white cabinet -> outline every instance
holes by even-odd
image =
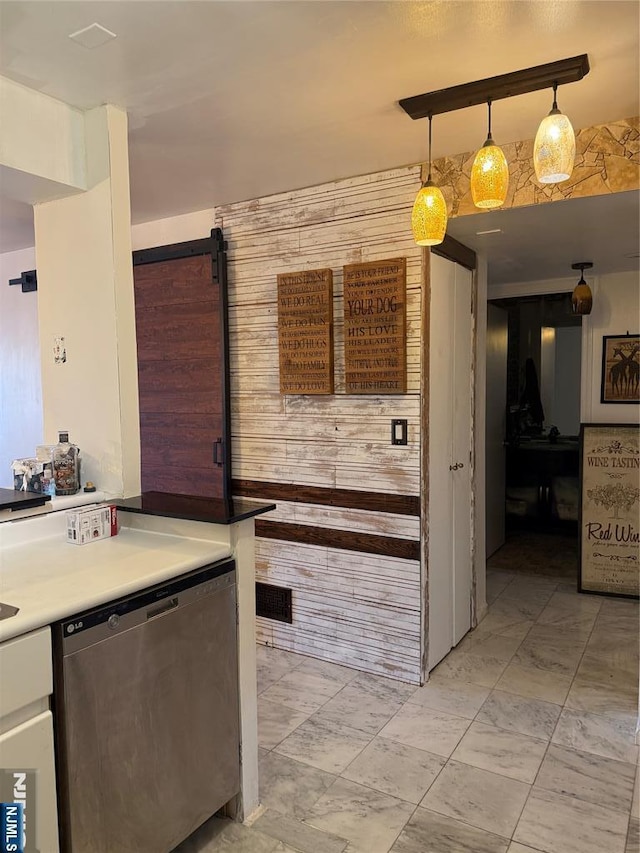
[[[44,853],[55,853],[59,850],[58,839],[53,727],[52,715],[49,709],[49,697],[52,692],[52,667],[50,629],[44,628],[0,644],[0,675],[2,686],[0,693],[0,768],[3,772],[2,789],[4,796],[13,789],[14,782],[18,785],[26,784],[26,811],[27,833],[31,832],[35,821],[35,845]]]
[[[472,476],[472,293],[473,281],[471,271],[431,253],[430,265],[429,417],[428,438],[429,467],[428,524],[429,549],[428,568],[429,634],[428,669],[432,669],[470,629],[472,580],[471,562]]]

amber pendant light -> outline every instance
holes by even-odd
[[[584,279],[584,270],[593,268],[593,262],[580,262],[572,264],[572,269],[581,271],[581,277],[573,292],[571,301],[573,314],[580,315],[587,315],[591,313],[593,302],[593,296],[590,288]]]
[[[431,145],[432,141],[431,132],[432,116],[430,113],[428,117],[429,123],[428,176],[426,181],[418,192],[413,206],[411,220],[413,233],[416,244],[422,246],[430,246],[437,245],[443,242],[445,236],[447,221],[447,211],[446,202],[441,190],[433,182],[431,176]]]
[[[572,125],[567,116],[560,112],[557,103],[557,82],[553,86],[554,97],[551,111],[542,121],[539,127],[535,138],[533,159],[536,176],[539,182],[546,184],[557,183],[567,180],[571,175],[573,170],[576,150],[575,135]]]
[[[488,135],[486,141],[475,157],[471,173],[471,190],[473,201],[475,206],[482,209],[494,209],[502,206],[506,198],[509,181],[509,173],[508,166],[505,156],[500,147],[495,144],[491,132],[491,99],[487,101],[488,107]]]

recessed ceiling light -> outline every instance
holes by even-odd
[[[477,236],[482,236],[492,234],[502,233],[502,229],[498,228],[494,229],[475,232]]]
[[[69,38],[88,49],[93,49],[103,45],[117,37],[116,34],[97,23],[92,24],[69,35]]]

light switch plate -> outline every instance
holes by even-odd
[[[391,424],[391,441],[392,445],[407,445],[408,441],[408,423],[407,419],[392,419]]]

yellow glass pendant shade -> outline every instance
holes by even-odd
[[[572,313],[579,315],[587,315],[591,313],[593,302],[593,297],[591,289],[585,281],[581,280],[576,286],[572,295]]]
[[[476,207],[484,209],[492,209],[502,206],[506,198],[509,182],[509,171],[507,161],[500,147],[489,137],[477,154],[471,172],[471,190],[473,202]]]
[[[445,235],[447,223],[447,211],[446,202],[440,189],[428,180],[417,194],[412,211],[411,221],[413,234],[416,244],[422,246],[430,246],[442,243]]]
[[[537,179],[542,183],[557,183],[567,180],[571,175],[573,169],[576,149],[574,132],[570,120],[556,109],[543,119],[539,127],[535,138],[533,159]]]
[[[534,144],[533,158],[535,171],[538,181],[544,184],[558,183],[566,180],[571,176],[574,165],[576,147],[574,130],[568,117],[559,111],[556,98],[558,86],[556,82],[553,87],[554,97],[551,111],[542,121],[538,129]]]
[[[591,313],[593,302],[593,295],[591,290],[584,278],[584,270],[593,268],[593,262],[584,262],[572,263],[572,269],[581,269],[581,276],[572,294],[572,313],[579,315],[587,315]]]

